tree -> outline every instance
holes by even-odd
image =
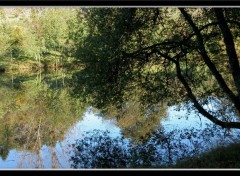
[[[68,27],[68,34],[67,32],[68,38],[67,36],[66,42],[64,46],[64,53],[66,56],[73,57],[76,52],[76,49],[80,47],[82,47],[82,43],[85,38],[88,34],[87,33],[88,31],[85,18],[84,17],[84,9],[74,9],[70,11],[71,13],[68,12],[69,16],[69,17],[66,22]]]
[[[8,27],[6,23],[6,15],[4,9],[0,9],[0,38],[1,42],[0,47],[0,56],[4,56],[8,54],[10,49],[10,38],[8,34]]]
[[[20,25],[15,27],[12,26],[11,29],[10,39],[11,51],[13,57],[19,59],[31,59],[35,58],[34,56],[40,52],[39,48],[36,42],[36,38],[34,34],[27,28],[24,27]]]
[[[36,9],[42,13],[33,12],[33,18],[32,24],[35,30],[36,35],[40,37],[38,40],[40,44],[42,53],[43,56],[53,56],[55,63],[54,64],[56,68],[60,65],[63,65],[63,58],[69,57],[73,57],[74,50],[75,46],[75,37],[73,33],[77,35],[77,26],[81,26],[81,22],[78,21],[76,17],[78,16],[78,10],[70,8],[52,8],[48,9]],[[47,62],[53,60],[51,57],[48,61],[45,58],[45,62]]]
[[[67,8],[51,8],[38,7],[27,9],[11,8],[13,9],[4,8],[0,9],[0,36],[1,42],[0,47],[1,51],[0,54],[4,58],[2,63],[6,63],[7,59],[11,57],[11,65],[18,64],[24,65],[24,67],[32,66],[32,68],[41,67],[47,68],[48,67],[52,67],[56,68],[64,65],[64,59],[68,59],[66,63],[70,63],[74,61],[75,48],[81,46],[82,40],[86,35],[85,21],[83,15],[83,9]],[[24,63],[22,61],[30,61]]]
[[[129,100],[127,99],[137,92],[141,97],[141,103],[148,104],[155,104],[162,101],[166,101],[171,104],[182,101],[191,100],[197,111],[214,123],[224,128],[240,128],[240,123],[231,119],[223,118],[227,116],[225,111],[220,115],[221,108],[214,111],[204,108],[204,106],[207,102],[208,97],[216,97],[228,102],[228,106],[238,113],[240,112],[240,73],[237,49],[238,42],[240,21],[239,17],[233,14],[239,14],[239,9],[216,9],[212,8],[204,9],[199,8],[195,9],[186,9],[156,8],[152,9],[122,8],[114,8],[110,9],[91,9],[87,11],[87,19],[89,27],[89,34],[84,43],[84,46],[78,49],[78,54],[79,62],[85,64],[85,68],[74,75],[76,81],[75,90],[79,95],[87,97],[87,101],[99,108],[113,104],[120,108],[122,103]]]
[[[68,26],[69,21],[73,20],[74,22],[76,16],[75,9],[70,9],[72,8],[66,9],[52,8],[50,9],[45,10],[40,19],[41,23],[43,39],[45,47],[45,52],[58,52],[62,53],[64,49],[66,42],[67,41],[70,29],[74,26]]]

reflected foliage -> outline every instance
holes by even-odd
[[[95,130],[90,132],[87,132],[85,137],[76,141],[74,145],[74,151],[70,160],[73,168],[154,168],[173,167],[177,162],[195,157],[204,152],[209,151],[213,148],[220,145],[225,145],[238,139],[227,133],[223,133],[219,127],[211,126],[211,128],[207,128],[202,131],[198,131],[194,128],[190,129],[176,130],[167,132],[161,128],[155,131],[153,135],[147,140],[143,141],[140,143],[136,143],[129,138],[117,137],[113,137],[110,132],[106,131]]]
[[[167,107],[166,103],[150,104],[146,106],[140,102],[139,97],[136,93],[136,95],[134,95],[125,102],[121,104],[121,108],[118,108],[112,105],[111,107],[111,105],[103,109],[101,109],[102,115],[103,113],[103,118],[116,118],[116,125],[120,127],[124,136],[124,137],[133,139],[136,142],[141,140],[146,139],[159,127],[161,120],[165,119],[167,116]]]
[[[1,155],[4,159],[10,149],[15,148],[23,150],[30,150],[35,151],[38,153],[43,145],[51,146],[53,147],[57,141],[63,140],[65,132],[80,119],[85,109],[80,101],[70,96],[69,92],[70,88],[66,85],[67,79],[63,85],[61,78],[59,82],[59,74],[56,78],[53,74],[41,75],[49,78],[48,82],[42,81],[43,78],[40,79],[40,75],[37,74],[27,75],[28,78],[23,79],[24,75],[15,76],[14,82],[11,82],[11,79],[6,78],[5,87],[4,84],[0,88],[1,89],[0,96],[2,101],[0,105],[1,109],[0,117],[0,140],[1,138],[0,147]],[[3,80],[4,76],[8,77],[7,73],[6,75],[2,75],[1,80]],[[54,84],[56,88],[51,88]],[[55,84],[57,80],[59,84]],[[8,84],[11,87],[7,87]],[[62,85],[60,89],[59,85]]]
[[[79,155],[76,155],[71,158],[74,164],[72,165],[76,168],[80,166],[80,167],[95,168],[101,168],[124,167],[129,163],[127,163],[130,158],[127,151],[127,146],[124,147],[124,141],[126,141],[122,138],[116,137],[118,138],[113,138],[109,136],[109,132],[105,131],[99,131],[95,130],[86,134],[89,135],[82,140],[77,141],[76,145],[76,149],[74,152]]]

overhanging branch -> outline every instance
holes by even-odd
[[[206,50],[203,42],[203,38],[198,28],[193,21],[189,15],[183,8],[179,8],[180,12],[181,12],[185,19],[189,24],[192,28],[193,30],[196,34],[200,51],[200,53],[205,63],[208,67],[216,79],[218,83],[221,87],[223,90],[234,104],[237,110],[238,108],[239,110],[238,104],[239,106],[239,101],[237,97],[231,90],[228,86],[220,73],[219,73],[214,64],[209,57]]]
[[[188,96],[191,100],[193,102],[194,106],[198,111],[200,113],[214,123],[224,128],[235,128],[240,129],[240,122],[225,122],[218,119],[206,111],[199,103],[193,93],[190,87],[184,77],[181,73],[181,70],[179,62],[175,62],[176,67],[177,75],[178,78],[185,88],[187,92]]]

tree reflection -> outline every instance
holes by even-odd
[[[10,132],[8,126],[2,126],[4,127],[0,129],[0,133],[2,134],[0,140],[1,140],[0,147],[0,155],[4,161],[5,160],[6,160],[7,157],[9,152],[9,138]]]
[[[120,127],[122,131],[123,136],[127,138],[130,138],[137,142],[146,139],[159,127],[160,123],[160,121],[166,118],[167,116],[167,103],[162,101],[160,103],[150,104],[143,103],[143,101],[141,100],[139,95],[142,94],[141,90],[135,90],[134,93],[126,92],[127,95],[129,93],[127,100],[123,102],[118,104],[118,106],[114,105],[110,105],[106,107],[101,109],[102,117],[106,119],[107,118],[116,118],[117,122],[116,121],[116,125]]]
[[[73,147],[75,148],[70,160],[72,168],[151,168],[174,167],[175,162],[182,160],[195,157],[202,153],[210,150],[218,145],[223,145],[230,142],[232,142],[237,139],[231,135],[223,133],[219,127],[211,126],[211,128],[207,128],[202,131],[199,131],[193,128],[191,129],[175,130],[168,132],[161,128],[154,132],[149,139],[141,143],[135,143],[133,140],[121,137],[112,137],[110,132],[108,131],[95,130],[88,132],[85,138],[77,140]],[[223,141],[220,143],[216,141]]]
[[[1,94],[1,99],[5,103],[0,104],[2,109],[0,121],[0,153],[2,158],[6,160],[9,150],[15,148],[18,150],[31,151],[38,160],[35,167],[43,167],[41,159],[41,150],[43,145],[46,145],[52,148],[54,148],[57,142],[64,139],[64,135],[69,128],[81,118],[85,109],[82,105],[80,101],[70,96],[69,89],[66,85],[60,89],[52,88],[52,83],[59,77],[49,80],[49,84],[39,82],[39,79],[28,79],[19,83],[19,88],[0,87],[5,90],[6,94]],[[57,161],[56,157],[53,156],[53,160]],[[55,155],[52,150],[52,155]]]

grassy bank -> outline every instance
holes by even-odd
[[[186,159],[188,160],[178,162],[174,167],[177,168],[240,168],[240,144],[232,144],[226,147],[220,147],[212,150],[212,151],[205,153],[200,156],[196,158]]]

